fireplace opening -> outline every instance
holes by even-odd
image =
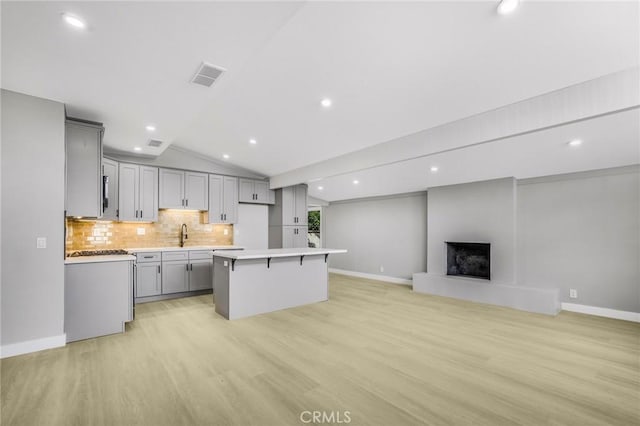
[[[446,242],[447,246],[447,275],[458,276],[463,276],[490,280],[490,243]]]

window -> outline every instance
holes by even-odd
[[[308,247],[317,248],[322,247],[321,232],[321,211],[320,207],[309,207],[308,214]]]

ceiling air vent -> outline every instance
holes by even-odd
[[[162,141],[156,140],[151,140],[148,142],[148,146],[155,147],[160,147],[163,143]]]
[[[195,75],[191,81],[193,83],[205,86],[210,88],[226,70],[227,69],[204,62],[200,66]]]

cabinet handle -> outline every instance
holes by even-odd
[[[226,216],[228,215],[224,214],[224,219],[226,222],[227,218]]]
[[[138,218],[138,210],[136,210],[135,213],[135,217]]]
[[[161,272],[161,268],[159,264],[157,267],[157,273],[160,274]]]
[[[186,271],[189,271],[189,264],[184,265],[186,266]]]
[[[185,206],[189,207],[188,206],[188,199],[185,199]]]
[[[144,211],[140,210],[140,218],[143,218],[143,212]]]
[[[224,218],[222,213],[220,216],[220,220],[223,220]]]
[[[192,272],[193,268],[193,264],[190,264],[190,269]]]

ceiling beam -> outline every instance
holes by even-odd
[[[635,67],[564,88],[486,112],[422,131],[271,177],[270,184],[272,189],[309,182],[408,160],[437,154],[547,129],[592,118],[640,107],[640,69]]]

